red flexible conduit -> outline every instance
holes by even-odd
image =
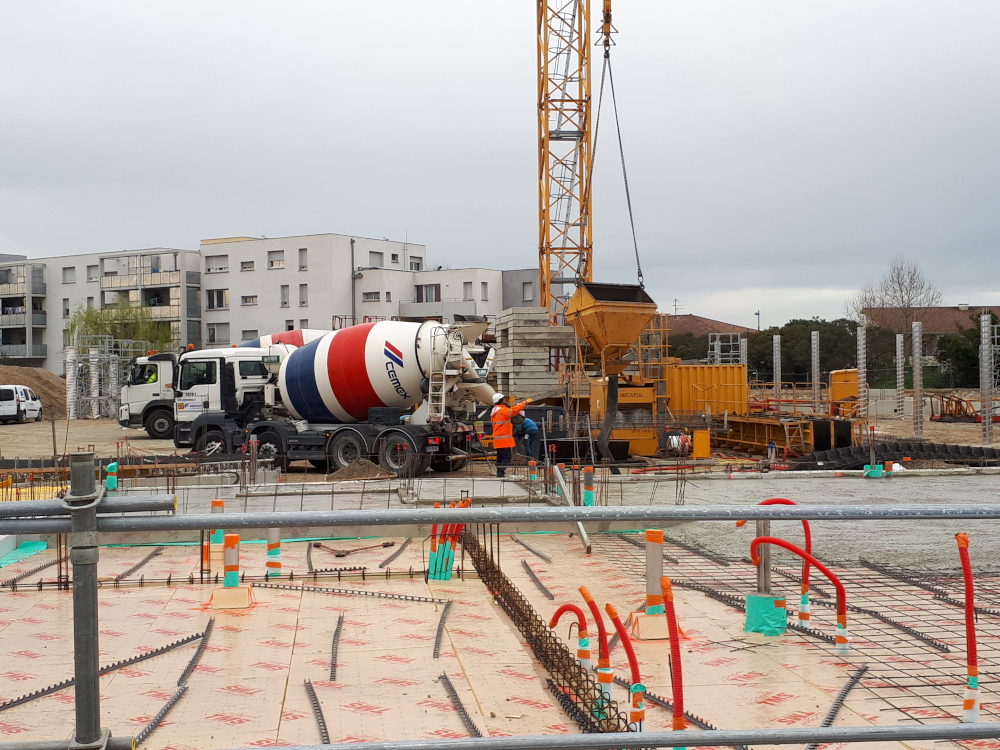
[[[575,614],[577,618],[579,629],[579,638],[587,637],[587,621],[584,612],[577,606],[573,604],[563,604],[555,612],[550,621],[549,628],[555,628],[561,616],[567,612],[571,612]]]
[[[673,702],[673,730],[683,730],[686,726],[683,704],[683,684],[680,641],[680,635],[674,605],[671,581],[669,577],[660,577],[660,584],[664,600],[665,612],[668,624],[670,643],[671,675]]]
[[[771,537],[757,537],[751,544],[751,557],[755,566],[761,562],[756,550],[760,544],[772,544],[788,550],[807,560],[830,580],[837,590],[837,621],[846,627],[846,591],[839,578],[824,565],[814,557],[800,548],[782,539]]]
[[[956,534],[963,571],[965,594],[965,614],[969,675],[978,676],[978,666],[977,647],[974,616],[974,585],[969,552],[969,540],[966,533]]]
[[[596,622],[598,631],[599,649],[599,661],[598,666],[602,668],[609,668],[610,664],[607,633],[602,616],[593,597],[590,593],[586,586],[581,586],[579,590],[590,610]]]
[[[811,530],[808,520],[802,520],[802,525],[804,530],[805,544],[805,551],[811,555],[812,551]],[[803,563],[802,584],[802,594],[808,593],[810,564],[808,560],[804,559]],[[786,498],[780,498],[776,497],[762,501],[757,505],[773,505],[777,504],[786,505],[798,505],[793,501]],[[736,522],[737,527],[741,527],[746,524],[746,520],[741,520]]]
[[[626,652],[630,667],[632,680],[632,684],[641,684],[641,678],[637,658],[630,638],[619,616],[616,608],[609,602],[606,606],[606,610],[620,638],[622,644]]]

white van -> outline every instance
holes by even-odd
[[[42,421],[42,404],[40,399],[28,386],[18,385],[0,385],[0,422],[5,424],[14,421],[22,424],[29,419]]]

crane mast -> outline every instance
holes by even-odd
[[[591,120],[590,0],[538,0],[537,13],[538,43],[539,232],[540,305],[547,308],[553,323],[559,323],[578,282],[592,280],[591,178],[592,158]],[[610,25],[610,0],[605,0],[605,22]]]

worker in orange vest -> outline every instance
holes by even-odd
[[[516,444],[513,434],[513,425],[511,419],[514,415],[519,414],[526,406],[532,402],[530,398],[511,407],[506,404],[505,395],[500,393],[495,393],[492,398],[494,405],[491,415],[493,434],[493,445],[496,451],[497,477],[504,477],[506,466],[511,463],[512,451]]]

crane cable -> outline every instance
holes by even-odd
[[[612,70],[609,47],[605,46],[594,135],[594,143],[591,161],[591,172],[595,161],[604,90],[605,74],[609,80],[616,128],[624,186],[634,250],[639,287],[644,289],[644,280],[638,248],[625,159]]]

